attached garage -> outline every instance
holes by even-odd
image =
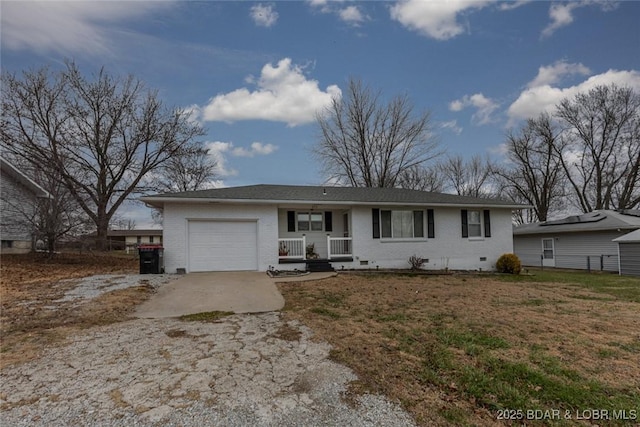
[[[188,272],[258,270],[257,221],[211,220],[189,220],[188,225]]]

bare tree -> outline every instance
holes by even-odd
[[[564,150],[563,143],[558,130],[553,124],[549,115],[544,113],[535,119],[529,119],[519,132],[510,131],[507,135],[506,150],[507,163],[499,167],[495,166],[492,171],[501,179],[502,194],[516,202],[523,202],[533,206],[533,215],[521,220],[529,222],[546,221],[551,212],[562,209],[564,205],[566,180],[561,162],[556,153]]]
[[[429,168],[417,165],[403,171],[399,176],[398,187],[402,188],[432,192],[443,192],[445,188],[445,179],[437,167],[431,167]]]
[[[24,72],[21,77],[6,73],[2,74],[2,122],[0,127],[3,148],[31,162],[36,167],[51,166],[58,173],[65,187],[96,226],[98,248],[106,249],[108,224],[123,202],[131,195],[153,189],[153,183],[149,176],[182,151],[204,132],[202,128],[190,121],[188,113],[179,109],[171,110],[164,107],[156,92],[146,90],[141,82],[131,76],[124,78],[111,77],[103,68],[90,80],[85,78],[74,63],[68,63],[65,71],[55,74],[44,68],[34,72]]]
[[[216,167],[216,163],[209,154],[209,150],[199,146],[188,146],[180,154],[169,159],[162,168],[158,184],[158,190],[166,192],[179,192],[194,191],[208,188],[216,176],[215,171]]]
[[[400,183],[400,177],[406,170],[422,165],[440,155],[436,142],[430,130],[430,117],[428,113],[414,115],[414,108],[407,96],[397,96],[386,104],[382,103],[380,93],[374,91],[357,80],[351,79],[345,95],[340,99],[335,98],[327,109],[317,116],[317,122],[322,136],[314,150],[329,177],[343,183],[358,187],[397,187]]]
[[[571,99],[564,99],[557,107],[555,115],[561,122],[564,128],[563,137],[566,142],[558,154],[573,193],[576,205],[585,212],[601,209],[617,209],[636,208],[640,202],[640,95],[630,88],[613,85],[599,86],[586,93],[580,93]]]
[[[444,162],[439,164],[439,169],[445,180],[445,185],[459,195],[478,197],[486,197],[491,196],[494,192],[491,184],[492,172],[492,165],[488,158],[483,159],[480,155],[475,155],[466,162],[461,155],[449,156]]]

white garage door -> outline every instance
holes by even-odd
[[[217,271],[257,270],[257,221],[189,221],[189,272]]]

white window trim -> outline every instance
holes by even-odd
[[[467,231],[468,235],[467,239],[470,241],[485,241],[484,231],[485,227],[484,220],[483,210],[473,209],[467,209]],[[478,212],[480,219],[480,236],[471,236],[470,229],[471,222],[470,221],[470,216],[471,212]]]
[[[325,231],[325,223],[324,212],[318,211],[295,211],[296,219],[296,231],[306,233],[321,233]],[[308,215],[308,220],[309,230],[300,230],[299,226],[300,222],[298,218],[299,214],[304,214]],[[311,215],[313,214],[317,214],[321,216],[321,230],[313,230],[312,227]]]

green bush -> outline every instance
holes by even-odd
[[[519,274],[521,270],[521,263],[519,259],[515,254],[509,253],[505,253],[499,257],[496,263],[496,270],[502,273]]]

